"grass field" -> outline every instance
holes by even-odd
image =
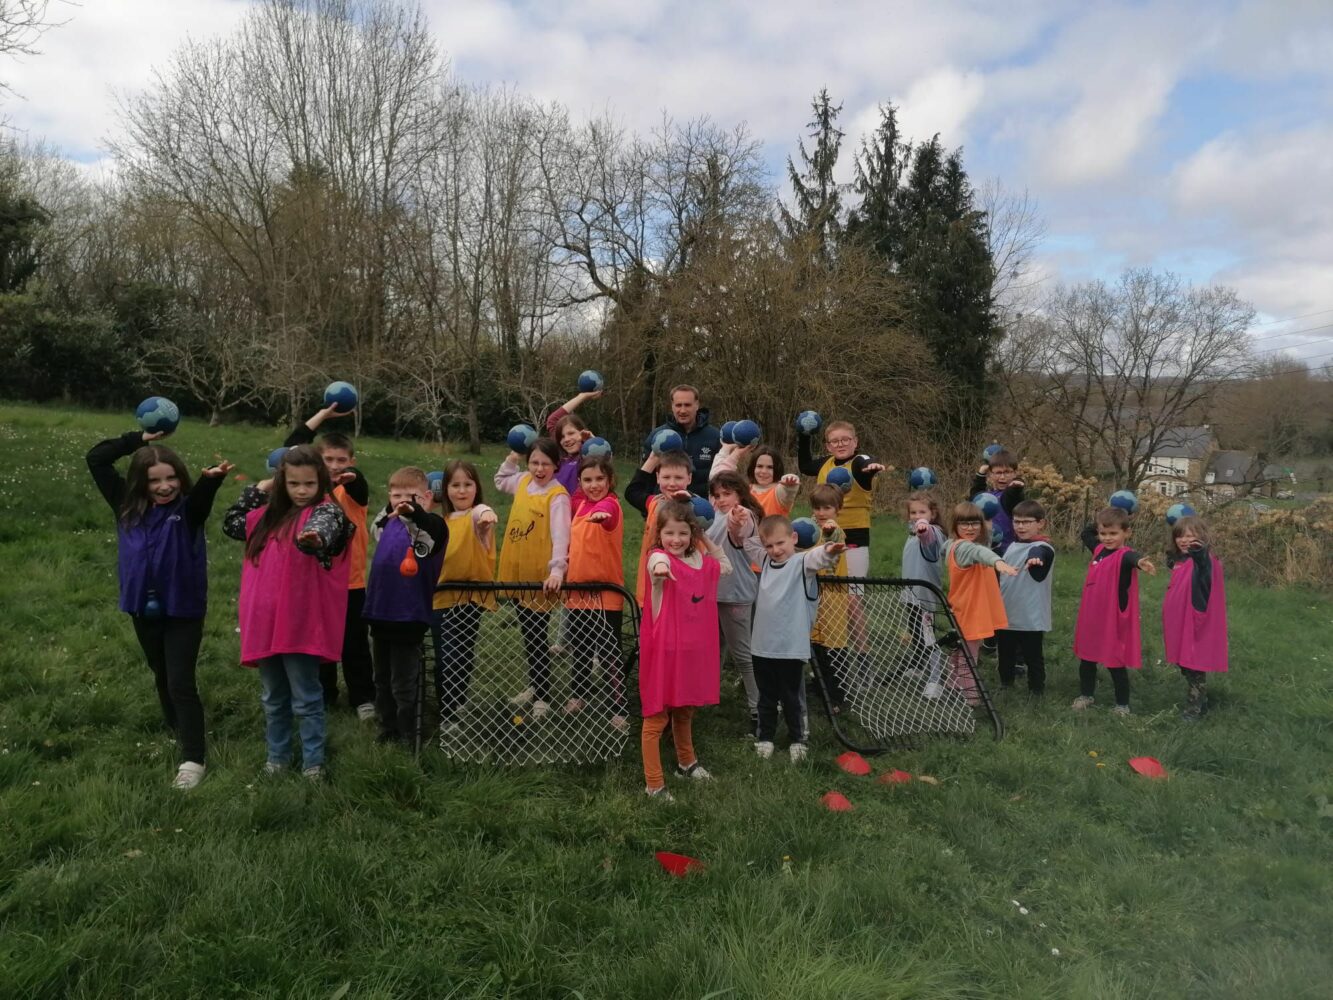
[[[1069,552],[1057,566],[1057,630],[1047,639],[1052,681],[1045,704],[1002,697],[1006,739],[936,744],[872,761],[939,780],[887,786],[841,773],[826,721],[815,717],[811,762],[756,761],[743,734],[744,707],[728,682],[721,708],[702,713],[695,740],[716,781],[676,790],[672,806],[646,800],[636,750],[603,767],[506,771],[451,765],[428,751],[419,765],[341,712],[330,720],[330,781],[316,788],[296,778],[266,779],[257,677],[236,666],[235,604],[240,546],[221,536],[220,513],[240,489],[227,484],[209,527],[212,599],[199,675],[211,735],[208,779],[188,796],[169,789],[176,758],[129,624],[116,609],[113,521],[81,459],[92,442],[128,428],[126,417],[10,404],[0,407],[0,989],[3,997],[726,997],[730,998],[1163,997],[1329,997],[1333,982],[1333,620],[1327,595],[1229,585],[1233,673],[1212,684],[1213,713],[1194,728],[1178,721],[1179,676],[1157,664],[1134,678],[1134,716],[1069,712],[1076,667],[1067,647],[1085,559]],[[170,443],[197,469],[220,451],[255,479],[284,429],[209,428],[188,421]],[[418,443],[364,440],[359,463],[382,501],[387,472],[405,462],[439,468],[443,453]],[[1145,656],[1159,662],[1161,575],[1144,586]],[[876,570],[894,575],[902,532],[888,517],[876,524]],[[706,861],[705,872],[676,881],[657,868],[654,850],[681,851]],[[1172,777],[1156,783],[1134,775],[1124,761],[1142,753],[1160,758]],[[855,812],[827,813],[818,798],[832,788],[850,796]]]

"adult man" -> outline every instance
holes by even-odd
[[[652,438],[659,430],[672,430],[680,435],[684,443],[684,450],[693,464],[690,491],[696,495],[707,497],[709,473],[714,458],[721,445],[720,430],[709,423],[709,411],[700,407],[698,390],[691,385],[682,384],[674,387],[670,392],[671,418],[649,432],[645,439],[641,458],[646,458],[650,451]]]

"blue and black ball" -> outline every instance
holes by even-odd
[[[716,514],[715,510],[707,499],[697,496],[692,496],[689,501],[695,517],[703,527],[707,528],[713,524]]]
[[[798,414],[795,420],[796,429],[800,432],[806,434],[815,434],[822,426],[822,419],[819,413],[813,410],[804,410]]]
[[[850,492],[853,482],[853,476],[850,470],[844,467],[836,466],[828,472],[826,479],[826,483],[837,488],[844,493]]]
[[[356,389],[349,383],[345,381],[334,381],[326,387],[323,398],[325,406],[334,406],[339,413],[348,413],[356,409],[359,402],[359,396]]]
[[[819,527],[813,519],[805,517],[792,520],[792,527],[797,536],[797,549],[809,549],[817,543],[821,534]]]
[[[654,433],[650,441],[650,448],[656,454],[660,455],[667,452],[676,451],[683,451],[684,443],[680,434],[668,428],[663,428]]]
[[[908,474],[908,486],[914,490],[923,490],[938,485],[938,478],[931,468],[922,466],[912,469]]]
[[[180,421],[180,412],[175,403],[165,397],[151,396],[144,400],[136,407],[135,416],[141,428],[148,433],[158,433],[169,434],[175,431]]]
[[[1178,520],[1184,517],[1196,516],[1196,512],[1194,508],[1188,504],[1184,503],[1176,503],[1167,508],[1165,517],[1166,521],[1169,526],[1174,526]]]
[[[593,437],[584,441],[580,447],[581,455],[585,457],[600,457],[612,455],[612,447],[609,441],[602,437]]]
[[[511,451],[519,453],[528,453],[538,436],[537,431],[531,426],[521,423],[513,426],[508,432],[506,441]]]
[[[267,469],[270,474],[274,474],[279,468],[286,453],[289,449],[285,446],[271,450],[267,457]]]
[[[720,428],[720,436],[723,444],[735,444],[734,431],[737,421],[725,421]]]
[[[1136,512],[1138,505],[1138,497],[1133,491],[1127,490],[1119,490],[1112,494],[1109,501],[1111,507],[1120,509],[1131,515]]]
[[[593,370],[585,370],[579,375],[577,383],[579,392],[595,392],[604,390],[604,379],[600,372]]]
[[[972,498],[971,502],[980,509],[984,518],[988,521],[993,520],[996,515],[1000,512],[1001,508],[998,499],[992,494],[983,492],[976,495]]]

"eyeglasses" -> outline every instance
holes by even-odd
[[[841,437],[836,439],[832,438],[827,440],[827,444],[831,446],[837,446],[855,444],[855,438]]]
[[[1029,525],[1037,523],[1037,519],[1033,518],[1012,518],[1012,524],[1016,526],[1021,525]]]

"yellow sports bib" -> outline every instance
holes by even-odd
[[[552,552],[550,505],[552,498],[568,494],[563,486],[556,482],[543,493],[531,494],[527,490],[532,477],[525,473],[519,482],[507,523],[499,559],[499,579],[504,582],[539,583],[547,579]],[[523,592],[518,595],[521,604],[535,609],[550,610],[559,602],[538,592]]]
[[[480,581],[491,582],[495,576],[496,557],[494,551],[487,551],[478,538],[470,510],[448,514],[447,521],[449,530],[445,556],[440,575],[440,582]],[[451,590],[436,592],[433,599],[434,609],[443,609],[466,603],[476,604],[494,610],[496,606],[495,592],[491,591],[474,591]]]
[[[869,529],[872,493],[861,486],[853,476],[850,490],[844,496],[844,502],[838,514],[838,525],[844,529]],[[840,465],[831,455],[820,469],[817,479],[818,483],[826,483],[829,472]],[[841,465],[850,473],[854,457]]]

